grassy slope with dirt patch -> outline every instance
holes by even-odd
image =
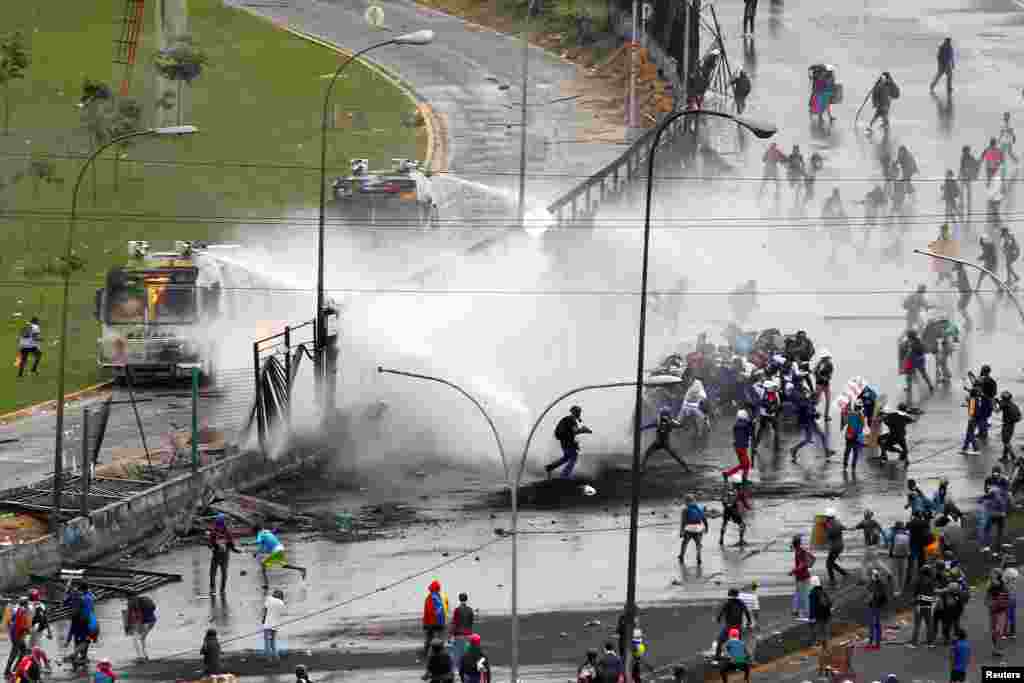
[[[156,246],[178,239],[215,239],[231,236],[236,217],[282,218],[291,208],[316,205],[320,113],[327,80],[340,59],[334,52],[305,42],[245,13],[223,7],[217,0],[190,0],[189,27],[196,44],[208,54],[209,64],[192,86],[185,86],[185,119],[201,128],[201,135],[183,139],[147,139],[127,150],[128,158],[120,162],[120,189],[114,192],[112,150],[97,163],[96,204],[88,179],[79,195],[79,219],[74,246],[86,266],[74,276],[68,354],[68,391],[101,379],[95,363],[95,342],[99,328],[92,316],[92,299],[110,265],[125,259],[128,239],[147,239]],[[113,42],[119,31],[123,0],[101,0],[89,2],[6,2],[3,31],[21,30],[31,39],[32,61],[24,80],[13,83],[11,134],[0,141],[0,229],[6,247],[0,252],[0,341],[8,340],[10,358],[0,376],[0,413],[55,395],[61,289],[50,276],[27,281],[25,272],[50,262],[63,251],[72,185],[89,142],[76,105],[84,78],[119,84],[123,68],[112,64]],[[328,158],[336,173],[346,169],[348,157],[369,157],[373,166],[388,164],[393,156],[422,158],[426,148],[425,132],[401,126],[402,115],[415,112],[413,103],[387,81],[359,65],[351,65],[337,85],[332,100],[340,110],[367,112],[370,129],[330,132]],[[38,314],[46,341],[40,377],[17,380],[11,364],[22,319]],[[143,106],[143,125],[150,125],[155,99],[151,5],[148,9],[130,94]],[[27,170],[31,156],[51,155],[60,184],[35,183],[30,175],[13,184],[12,179]],[[315,225],[296,225],[313,239]]]

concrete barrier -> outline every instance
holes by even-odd
[[[259,452],[238,453],[189,473],[177,476],[131,497],[97,510],[88,516],[74,518],[64,526],[58,536],[51,534],[29,543],[14,545],[0,552],[0,591],[9,591],[27,584],[30,574],[51,575],[58,571],[62,563],[89,562],[100,560],[130,545],[167,529],[174,529],[187,520],[210,489],[231,489],[246,490],[265,486],[281,475],[302,467],[317,459],[318,453],[288,454],[272,460]]]

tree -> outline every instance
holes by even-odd
[[[183,83],[190,85],[201,74],[203,69],[208,63],[208,57],[201,49],[195,46],[191,36],[185,35],[176,37],[173,46],[160,50],[154,57],[154,66],[163,77],[176,83],[177,124],[182,125],[181,96]],[[166,92],[161,99],[166,99]]]
[[[142,118],[142,107],[135,99],[125,98],[118,101],[116,107],[109,120],[109,126],[108,133],[111,138],[122,136],[140,129]],[[127,149],[135,142],[134,138],[120,143],[116,146],[114,162],[114,189],[116,193],[119,188],[119,161]]]
[[[87,78],[83,81],[82,94],[78,105],[81,110],[81,116],[85,129],[89,133],[90,153],[110,139],[112,119],[108,105],[113,96],[111,88],[105,83]],[[92,171],[92,192],[93,202],[97,202],[97,191],[96,168],[93,164]]]
[[[29,162],[27,175],[33,179],[33,198],[38,199],[40,195],[40,189],[42,184],[49,184],[61,185],[64,180],[56,175],[56,166],[52,161],[43,157],[35,157]]]
[[[4,93],[4,135],[9,135],[10,109],[10,86],[13,81],[23,79],[25,71],[30,63],[30,55],[28,47],[21,32],[15,32],[0,40],[0,83],[3,87]]]

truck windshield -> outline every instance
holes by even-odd
[[[136,273],[120,271],[108,278],[106,320],[108,324],[168,323],[177,324],[194,322],[196,314],[196,302],[193,272],[142,272]]]

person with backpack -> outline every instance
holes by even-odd
[[[29,599],[26,595],[18,599],[18,605],[13,608],[8,628],[11,647],[7,664],[5,668],[5,677],[10,677],[14,667],[29,651],[28,643],[31,632],[32,614],[29,605]]]
[[[580,446],[577,439],[577,435],[593,433],[582,422],[582,408],[578,406],[572,406],[569,414],[562,418],[557,424],[554,433],[555,438],[559,443],[563,454],[561,458],[544,466],[549,479],[552,472],[560,466],[565,465],[561,475],[564,480],[570,478],[579,456]]]
[[[157,620],[156,607],[152,599],[146,595],[133,595],[128,601],[129,622],[133,624],[132,635],[137,655],[143,661],[149,661],[148,653],[146,645],[146,641]]]
[[[1015,457],[1011,442],[1014,435],[1016,425],[1021,419],[1022,415],[1020,409],[1013,400],[1012,394],[1008,391],[1004,390],[1000,395],[997,405],[1002,414],[1002,422],[1001,435],[1003,446],[1003,451],[1001,460],[1006,461],[1013,462]]]
[[[719,546],[724,545],[724,537],[728,525],[731,521],[738,527],[739,535],[739,539],[736,545],[740,547],[747,545],[744,538],[747,527],[740,508],[740,502],[739,487],[727,483],[724,488],[722,499],[722,521],[720,529]]]
[[[892,561],[892,569],[895,585],[894,596],[899,596],[906,585],[908,560],[910,552],[910,534],[902,520],[898,520],[893,527],[888,546],[889,550],[889,556]]]
[[[845,579],[849,573],[838,564],[838,560],[844,549],[843,533],[846,531],[845,527],[837,517],[835,509],[830,508],[825,511],[825,530],[828,552],[826,566],[831,586],[836,584],[835,573],[839,574]]]
[[[450,630],[451,642],[451,651],[454,667],[457,671],[461,664],[461,660],[469,641],[474,632],[474,623],[475,615],[473,610],[468,604],[468,594],[463,592],[458,595],[459,603],[452,615]]]
[[[945,584],[936,591],[939,597],[939,623],[943,636],[944,644],[949,646],[951,633],[955,633],[960,627],[960,621],[969,596],[969,592],[963,579],[961,570],[956,566],[946,571],[946,577]]]
[[[812,638],[811,645],[827,644],[831,634],[830,624],[831,620],[832,604],[831,598],[821,584],[819,576],[812,576],[810,580],[811,589],[809,593],[809,614]]]
[[[954,51],[951,38],[947,37],[940,45],[936,55],[938,67],[937,71],[930,85],[929,91],[933,92],[940,79],[945,75],[947,93],[952,93],[952,78],[954,66]]]
[[[876,121],[881,121],[883,129],[888,130],[890,125],[889,115],[892,101],[899,98],[900,90],[889,72],[883,72],[872,88],[871,95],[872,104],[875,109],[875,113],[867,127],[867,134],[870,135]]]
[[[797,535],[792,538],[791,548],[794,553],[794,567],[789,573],[795,580],[795,589],[792,604],[792,614],[794,618],[809,618],[809,595],[811,575],[810,571],[816,561],[816,557],[804,547],[801,536]]]
[[[834,365],[831,353],[828,349],[823,349],[820,356],[814,367],[813,373],[815,384],[815,407],[824,397],[824,420],[826,423],[831,422],[830,411],[832,395],[831,394],[831,383],[834,372]]]
[[[695,544],[696,550],[698,567],[702,564],[701,552],[702,548],[702,537],[710,531],[704,509],[696,503],[696,497],[689,493],[685,500],[685,506],[682,511],[680,532],[681,546],[678,558],[681,563],[685,563],[685,556],[687,547],[691,541]]]
[[[851,467],[850,457],[852,453],[852,469],[855,474],[859,456],[864,444],[864,434],[866,425],[864,407],[863,402],[859,400],[854,402],[853,407],[849,412],[846,418],[845,437],[845,448],[843,458],[843,468],[844,472]]]

